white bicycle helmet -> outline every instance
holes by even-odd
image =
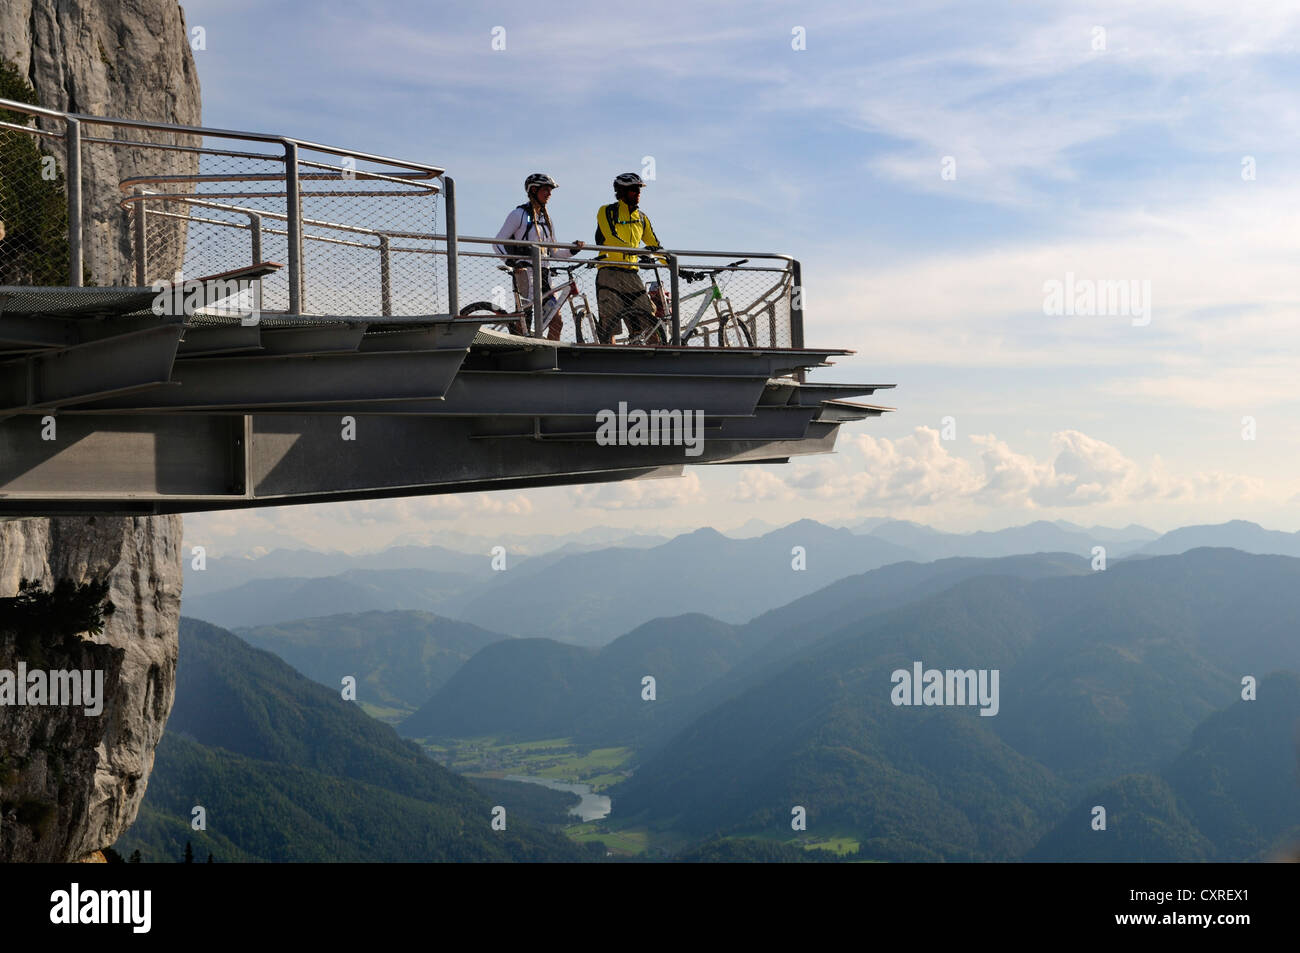
[[[527,194],[531,196],[534,190],[544,187],[548,187],[553,189],[559,187],[554,179],[547,174],[543,173],[533,173],[528,176],[525,181],[525,189]]]

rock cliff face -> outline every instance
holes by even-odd
[[[79,860],[113,843],[135,817],[173,698],[181,588],[180,517],[123,518],[86,517],[0,521],[0,597],[14,596],[22,578],[39,580],[47,589],[63,578],[79,583],[108,579],[114,611],[101,636],[34,640],[0,630],[0,670],[16,671],[19,661],[43,669],[81,669],[104,672],[103,713],[90,717],[77,707],[11,706],[0,708],[0,860]],[[183,13],[174,0],[5,0],[0,5],[0,54],[30,81],[45,107],[83,113],[193,125],[200,123],[199,85]],[[119,181],[138,174],[192,174],[198,167],[193,154],[85,143],[82,154],[86,262],[94,284],[133,284],[130,234],[120,207]],[[184,247],[184,222],[151,237],[155,273],[170,276]],[[82,136],[112,137],[123,130],[87,125]],[[169,133],[130,134],[157,142],[174,142]],[[42,123],[62,133],[61,123]]]
[[[23,578],[40,581],[46,590],[63,578],[79,584],[107,579],[113,611],[101,635],[27,641],[0,626],[0,671],[16,672],[21,661],[30,669],[103,671],[103,709],[98,715],[87,715],[82,707],[17,705],[0,707],[0,861],[68,861],[81,859],[114,843],[134,820],[174,696],[182,578],[180,517],[100,517],[0,520],[0,597],[14,596]]]
[[[35,88],[43,106],[73,112],[192,125],[200,123],[200,90],[183,12],[174,0],[5,0],[0,6],[0,56],[14,64]],[[131,273],[131,243],[125,215],[119,207],[121,179],[142,174],[193,174],[199,166],[195,155],[151,149],[131,149],[86,143],[83,147],[83,212],[88,228],[84,239],[86,263],[95,284],[134,284]],[[184,221],[158,225],[159,233],[151,236],[152,274],[171,278],[184,247]],[[174,142],[170,134],[131,132],[132,137],[157,142]],[[105,126],[84,127],[83,136],[110,137],[115,130]],[[62,132],[61,124],[42,123],[43,127]],[[168,211],[184,212],[182,205]]]

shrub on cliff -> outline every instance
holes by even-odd
[[[87,633],[93,635],[102,634],[107,615],[113,614],[114,606],[106,599],[109,588],[107,580],[78,584],[68,579],[59,580],[51,591],[42,590],[39,582],[25,579],[20,582],[19,592],[15,597],[0,598],[0,631],[10,631],[20,636],[69,637]]]
[[[63,172],[38,145],[38,136],[0,126],[0,220],[4,225],[0,242],[0,285],[50,286],[67,284],[69,254],[67,238],[67,206]],[[35,90],[12,64],[0,58],[0,98],[40,105]],[[0,109],[0,121],[26,126],[30,116]],[[61,147],[59,140],[46,140],[53,147]]]

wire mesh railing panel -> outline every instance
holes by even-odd
[[[796,344],[792,328],[792,268],[788,262],[759,265],[719,265],[715,259],[679,262],[679,310],[683,344],[691,346],[788,348]],[[542,336],[565,341],[591,343],[613,336],[615,342],[637,341],[636,330],[646,325],[641,315],[650,313],[663,329],[662,340],[671,339],[671,272],[664,264],[643,264],[637,271],[647,295],[627,308],[628,299],[605,295],[605,308],[618,314],[602,314],[598,285],[600,272],[589,255],[567,259],[548,258],[543,262],[549,288],[543,308]],[[458,284],[461,313],[497,313],[502,320],[493,326],[514,333],[536,335],[537,325],[532,313],[532,264],[495,253],[485,244],[465,242],[458,257]],[[641,337],[642,343],[654,343],[654,335]]]
[[[208,146],[194,155],[193,174],[172,179],[142,175],[139,182],[125,182],[123,200],[130,210],[132,254],[137,276],[147,285],[159,281],[188,280],[223,273],[264,262],[288,263],[287,212],[283,155],[230,151]],[[280,311],[288,307],[288,278],[283,269],[263,278],[262,307]]]
[[[66,285],[69,278],[69,257],[66,186],[62,168],[62,155],[65,148],[61,129],[43,135],[25,115],[0,110],[0,122],[25,128],[0,127],[0,285],[45,286]]]
[[[303,230],[304,311],[357,315],[416,315],[437,313],[440,297],[438,276],[434,261],[434,235],[438,230],[438,182],[395,174],[395,170],[351,158],[304,153],[300,160]]]
[[[61,284],[144,285],[226,274],[261,265],[261,310],[324,315],[405,317],[448,313],[454,299],[460,312],[489,313],[504,331],[572,342],[669,343],[675,315],[686,346],[777,348],[802,346],[802,312],[795,300],[798,263],[769,253],[662,252],[676,263],[677,301],[672,301],[673,270],[659,255],[642,257],[635,284],[627,271],[593,267],[594,248],[569,259],[545,249],[541,321],[534,316],[535,278],[527,242],[521,259],[497,253],[490,239],[461,237],[452,276],[447,254],[455,216],[440,209],[441,169],[377,156],[353,156],[327,147],[247,133],[226,133],[80,117],[6,101],[0,118],[0,282],[6,285]],[[67,189],[68,144],[79,138],[81,203]],[[72,275],[70,262],[77,253],[85,260],[81,275]],[[74,218],[82,225],[71,242]]]
[[[193,177],[200,167],[199,137],[169,132],[102,125],[82,128],[82,202],[83,242],[86,266],[96,284],[110,285],[149,284],[161,278],[169,279],[184,266],[187,239],[185,207],[174,208],[177,215],[160,221],[154,231],[152,259],[155,273],[141,281],[135,262],[135,241],[132,213],[123,203],[122,183],[144,178],[169,180]]]
[[[694,320],[696,329],[691,341],[698,337],[705,346],[741,346],[771,348],[786,348],[795,346],[791,323],[792,270],[788,267],[768,267],[749,265],[718,269],[718,265],[683,262],[679,268],[683,274],[679,284],[681,320],[684,328]]]

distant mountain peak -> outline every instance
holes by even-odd
[[[904,527],[921,532],[936,535],[947,535],[944,531],[939,530],[927,525],[910,520],[894,519],[889,519],[876,524],[875,531],[887,527]]]
[[[852,534],[848,529],[832,527],[810,518],[804,518],[764,534],[761,539],[785,539],[800,535],[848,534]]]
[[[705,526],[688,533],[683,533],[669,540],[669,543],[677,542],[681,540],[710,541],[730,538],[716,529],[710,526]]]

